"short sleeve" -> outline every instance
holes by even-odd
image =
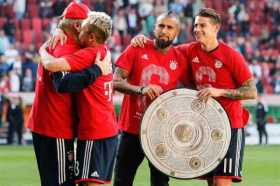
[[[232,54],[232,62],[231,64],[232,74],[234,78],[234,79],[238,86],[242,86],[242,84],[252,77],[252,75],[248,65],[244,58],[239,52],[235,51]]]
[[[126,70],[130,73],[133,67],[133,65],[135,61],[137,54],[137,48],[130,46],[129,45],[121,55],[120,55],[115,64],[119,67]]]
[[[84,48],[74,53],[74,54],[63,56],[67,61],[71,68],[71,71],[79,71],[86,68],[90,67],[94,62],[96,57],[97,50],[96,50],[92,48]]]

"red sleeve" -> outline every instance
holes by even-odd
[[[126,70],[130,73],[133,67],[133,65],[135,61],[137,54],[137,50],[139,50],[135,47],[132,47],[131,45],[127,47],[123,53],[122,51],[122,53],[117,60],[115,64],[119,67]]]
[[[70,66],[71,66],[71,71],[79,71],[81,70],[89,67],[94,63],[97,51],[93,48],[84,48],[74,53],[74,54],[63,56],[63,58],[65,58]]]
[[[242,86],[243,83],[252,77],[251,70],[250,72],[249,67],[244,58],[239,52],[235,51],[233,51],[232,56],[232,62],[231,64],[232,74],[234,78],[234,79],[238,86]]]
[[[181,77],[180,80],[182,83],[186,88],[190,88],[194,87],[193,82],[193,78],[191,66],[190,60],[188,54],[190,53],[189,51],[191,47],[190,46],[192,45],[188,44],[183,44],[176,46],[176,49],[183,55],[183,59],[185,64],[185,73],[184,71]]]

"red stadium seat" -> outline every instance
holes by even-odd
[[[23,36],[22,34],[23,38],[22,37],[23,44],[23,48],[26,49],[30,46],[29,45],[33,42],[33,33],[31,29],[25,29],[27,30],[22,30]]]
[[[39,12],[38,5],[34,4],[29,4],[27,10],[28,8],[28,15],[33,18],[34,17],[39,17]]]
[[[40,18],[36,17],[34,19],[33,17],[31,21],[32,23],[32,29],[36,32],[42,32],[42,20]]]
[[[48,30],[50,22],[50,19],[48,18],[43,18],[42,20],[42,24],[43,30]]]
[[[40,49],[39,48],[42,44],[44,40],[43,32],[35,32],[34,35],[34,40],[36,49]]]
[[[20,26],[22,30],[30,30],[31,28],[31,20],[27,18],[23,18],[25,19],[21,19],[20,22]]]
[[[22,34],[21,29],[16,29],[15,34],[16,41],[22,42]]]
[[[27,0],[28,4],[37,4],[37,0]]]
[[[0,17],[0,28],[3,28],[3,26],[6,22],[8,20],[4,17]]]

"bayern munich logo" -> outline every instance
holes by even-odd
[[[217,68],[221,68],[223,65],[223,63],[219,60],[215,60],[215,67]]]
[[[172,70],[176,70],[177,68],[177,61],[173,60],[171,60],[170,63],[170,69]]]

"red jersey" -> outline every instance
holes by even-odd
[[[50,77],[51,72],[47,71],[43,67],[40,62],[38,67],[37,74],[37,78],[35,90],[35,96],[31,112],[29,116],[28,123],[28,128],[33,132],[50,137],[70,139],[74,137],[74,124],[77,120],[73,111],[72,96],[71,94],[63,93],[63,94],[56,92],[55,88],[53,87],[52,80]],[[64,55],[70,54],[79,50],[80,48],[73,38],[68,35],[67,41],[65,45],[57,45],[54,51],[49,51],[52,55],[56,57],[60,57]]]
[[[184,45],[180,45],[178,48],[187,56],[188,63],[192,74],[192,80],[198,90],[208,87],[212,87],[222,89],[236,89],[242,86],[243,83],[253,76],[252,75],[245,60],[240,53],[234,50],[225,44],[220,42],[218,48],[213,51],[208,53],[203,50],[198,42],[193,43]],[[231,128],[243,128],[246,121],[243,121],[243,112],[241,100],[235,100],[223,97],[216,98],[224,108],[228,115],[231,123]]]
[[[116,65],[125,70],[129,73],[127,80],[129,84],[140,86],[145,86],[149,84],[155,84],[161,86],[164,92],[173,89],[177,87],[179,81],[185,73],[186,69],[186,64],[184,56],[177,50],[171,47],[166,54],[157,51],[152,41],[149,41],[145,46],[145,48],[136,47],[129,46],[121,55],[116,62]],[[147,96],[132,94],[125,94],[122,104],[120,116],[120,126],[122,130],[131,133],[135,134],[139,134],[140,124],[142,117],[143,113],[151,101]]]
[[[117,135],[118,131],[112,98],[113,88],[112,80],[113,76],[112,73],[105,76],[104,75],[99,77],[89,86],[76,94],[77,107],[77,111],[79,116],[78,133],[78,138],[82,140],[99,139],[111,137]],[[71,71],[79,71],[92,65],[95,61],[96,55],[98,51],[100,52],[102,57],[104,57],[106,53],[106,49],[105,45],[93,48],[91,47],[82,49],[72,55],[64,56],[68,63],[71,67]]]

